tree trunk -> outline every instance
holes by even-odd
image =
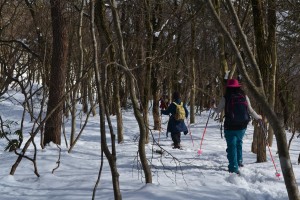
[[[145,179],[146,183],[152,183],[152,176],[151,169],[148,163],[145,150],[146,129],[146,125],[145,123],[142,115],[139,109],[139,105],[135,89],[135,79],[128,67],[125,56],[125,50],[123,42],[123,38],[121,29],[120,24],[120,20],[118,14],[116,10],[117,8],[115,0],[111,0],[109,1],[112,11],[114,25],[118,39],[120,54],[121,63],[125,72],[128,77],[129,81],[129,88],[131,100],[133,104],[133,106],[134,114],[137,120],[140,129],[139,150],[139,154],[141,161],[142,167],[145,175]]]
[[[195,56],[195,52],[196,46],[195,48],[196,40],[196,30],[195,15],[196,14],[192,13],[193,17],[192,16],[191,29],[191,59],[190,78],[191,81],[190,86],[190,108],[190,120],[188,124],[196,123],[195,122],[195,107],[196,89],[196,75]]]
[[[65,87],[65,79],[66,75],[65,72],[67,61],[68,42],[67,31],[65,23],[63,16],[63,3],[58,0],[51,0],[51,11],[53,34],[53,48],[52,55],[51,70],[49,90],[49,99],[47,107],[47,114],[57,105],[60,99],[63,96]],[[59,145],[61,144],[61,131],[63,103],[55,111],[47,121],[45,125],[45,133],[44,140],[43,144],[45,145],[52,142]]]
[[[150,89],[152,93],[153,106],[152,110],[154,126],[154,130],[160,130],[161,128],[161,122],[159,104],[159,100],[161,96],[161,91],[159,85],[161,75],[161,64],[159,61],[155,60],[152,66],[151,75],[151,89]],[[161,28],[162,21],[161,16],[162,18],[162,7],[161,9],[162,2],[161,0],[157,0],[154,6],[155,10],[151,12],[156,14],[152,14],[152,16],[151,23],[153,28],[153,32],[159,32]],[[160,33],[157,37],[155,34],[152,34],[152,54],[159,52],[159,49],[157,49],[158,43],[161,38],[161,34]]]
[[[157,75],[159,74],[155,73],[156,74],[156,78],[151,78],[156,80],[152,80],[152,89],[153,105],[152,109],[153,117],[154,126],[154,130],[161,130],[161,122],[162,124],[160,117],[159,103],[160,95],[160,90],[158,84]],[[157,68],[152,72],[159,70],[160,67],[156,67],[158,66],[154,67]],[[156,64],[154,65],[159,65],[157,64]]]
[[[122,143],[124,140],[124,135],[123,120],[121,107],[120,92],[119,94],[120,88],[120,80],[119,76],[120,77],[119,73],[117,69],[115,69],[114,72],[114,86],[113,84],[114,90],[114,111],[116,112],[117,128],[118,143]]]
[[[269,51],[268,50],[268,44],[266,40],[265,39],[267,34],[265,28],[264,29],[265,23],[264,15],[263,11],[265,10],[263,2],[263,0],[252,0],[253,19],[254,21],[255,38],[255,42],[257,54],[257,61],[265,84],[265,88],[264,88],[267,94],[269,94],[269,87],[268,89],[269,83],[269,79],[270,75],[269,68],[271,60],[271,56]],[[257,156],[258,156],[257,160],[262,162],[266,162],[266,155],[262,155],[265,151],[265,146],[261,146],[258,144],[258,151]],[[258,142],[262,139],[260,134],[258,134]],[[273,109],[275,107],[271,105]],[[259,144],[263,145],[263,142]],[[276,21],[275,19],[275,23],[276,25]],[[258,157],[261,156],[260,158]]]
[[[264,128],[264,130],[268,130],[265,128],[264,127],[260,127],[260,125],[259,125],[257,126],[256,127],[257,130],[255,130],[256,132],[257,146],[262,149],[259,149],[257,152],[257,161],[258,163],[265,162],[266,162],[267,159],[266,154],[266,143],[267,139],[266,134],[268,134],[263,132],[263,129]]]
[[[256,42],[256,46],[258,63],[260,67],[265,84],[265,90],[267,91],[269,103],[274,110],[275,104],[275,91],[277,82],[276,81],[277,56],[276,53],[276,8],[275,1],[273,0],[266,2],[262,0],[252,0],[252,7],[254,19],[254,25]],[[268,142],[271,147],[272,145],[274,133],[271,127],[268,132]],[[264,10],[267,10],[267,17],[268,18],[264,19],[264,13],[263,15]],[[267,9],[263,6],[267,3]]]
[[[100,120],[101,142],[101,149],[104,153],[106,157],[108,160],[111,171],[112,177],[112,181],[114,193],[114,199],[119,200],[123,199],[122,198],[120,190],[119,181],[119,174],[117,170],[116,161],[115,137],[112,133],[111,135],[112,153],[110,153],[107,143],[106,139],[105,122],[105,111],[108,112],[106,109],[104,104],[105,94],[103,91],[101,79],[101,68],[99,67],[98,60],[98,50],[97,52],[98,47],[96,38],[95,29],[95,5],[94,0],[92,0],[91,3],[91,32],[93,41],[94,57],[94,67],[96,83],[97,93],[99,106]]]
[[[267,47],[268,47],[271,59],[270,64],[270,78],[268,88],[269,86],[269,102],[272,108],[275,109],[276,90],[277,84],[276,73],[277,75],[277,53],[276,30],[276,25],[277,21],[276,16],[276,2],[275,0],[272,0],[268,1],[268,33],[269,33],[267,41]],[[274,134],[272,127],[268,129],[268,142],[270,146],[272,146]]]
[[[220,96],[223,96],[224,94],[227,82],[227,79],[231,79],[233,74],[232,73],[236,67],[232,66],[232,69],[229,76],[226,80],[225,78],[225,74],[229,72],[228,64],[225,52],[225,44],[224,37],[222,33],[219,33],[218,40],[219,45],[219,49],[220,53],[219,52],[220,68],[221,75],[220,80],[221,80],[220,85],[221,88],[219,97]],[[214,5],[216,11],[219,17],[220,15],[220,0],[215,0]],[[224,114],[225,114],[223,110],[220,114],[219,119],[220,123],[223,123]]]
[[[110,62],[113,62],[115,59],[115,47],[113,44],[112,36],[111,33],[108,28],[107,24],[107,20],[105,17],[105,5],[103,0],[96,0],[95,9],[95,20],[99,33],[103,33],[106,41],[109,46]],[[117,121],[117,127],[118,143],[122,143],[124,140],[124,135],[122,115],[121,109],[120,86],[120,77],[118,69],[120,69],[115,65],[113,65],[113,93],[114,91],[113,100],[113,111],[115,112]]]
[[[151,1],[147,0],[144,0],[145,12],[146,13],[145,20],[145,24],[147,31],[147,36],[146,41],[147,39],[146,55],[146,59],[145,64],[146,62],[144,81],[143,96],[141,97],[143,114],[144,119],[147,127],[148,127],[149,127],[149,117],[148,112],[150,96],[151,92],[150,88],[151,84],[151,78],[153,62],[152,63],[153,57],[153,41],[154,43],[153,36],[153,25],[151,22],[151,15],[152,9]],[[146,130],[146,134],[145,143],[149,143],[149,129],[147,128]]]
[[[79,82],[79,79],[82,77],[83,65],[84,54],[83,49],[82,38],[83,18],[83,10],[84,0],[81,1],[81,2],[79,18],[78,35],[78,43],[80,54],[79,59],[79,67],[75,76],[76,80],[76,82]],[[80,85],[78,84],[74,90],[70,94],[71,98],[71,125],[70,142],[70,146],[72,146],[75,139],[76,127],[76,116],[77,110],[76,106],[78,101],[77,100],[78,88],[79,90]]]
[[[258,123],[252,123],[254,127],[253,138],[251,149],[251,152],[255,154],[259,153],[258,152],[257,148],[258,144],[258,140],[257,142],[258,138],[259,130],[257,126],[258,126]]]

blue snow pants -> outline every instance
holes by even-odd
[[[243,160],[242,151],[242,147],[243,139],[246,129],[241,129],[243,130],[224,130],[226,142],[227,142],[227,146],[226,153],[227,151],[227,156],[229,163],[228,168],[229,172],[233,172],[237,173],[239,172],[238,170],[239,164],[242,164]]]

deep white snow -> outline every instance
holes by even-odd
[[[241,176],[227,173],[226,142],[221,138],[220,129],[220,124],[212,118],[209,120],[205,136],[202,145],[202,155],[197,154],[208,116],[208,111],[203,111],[201,115],[197,115],[195,124],[188,125],[191,131],[191,135],[182,135],[183,150],[172,149],[170,136],[166,138],[166,129],[168,116],[162,116],[163,125],[161,131],[150,131],[164,150],[163,156],[155,151],[161,149],[151,141],[146,146],[147,154],[153,173],[153,184],[145,184],[144,175],[139,160],[137,156],[139,129],[132,110],[123,110],[124,130],[125,143],[116,144],[117,152],[117,162],[122,198],[126,200],[182,200],[187,199],[220,200],[287,200],[288,198],[277,154],[276,140],[270,149],[274,159],[276,168],[281,175],[279,179],[274,175],[276,171],[267,148],[267,154],[268,162],[262,163],[256,163],[256,155],[251,152],[251,147],[253,131],[253,126],[249,124],[244,140],[243,152],[245,165],[241,170]],[[59,150],[55,144],[51,144],[44,149],[39,148],[40,135],[36,136],[35,141],[37,145],[37,166],[40,177],[35,176],[32,162],[23,158],[14,176],[8,174],[17,157],[13,152],[4,151],[7,142],[4,138],[0,140],[0,189],[0,200],[83,200],[92,199],[92,194],[97,178],[100,165],[100,139],[99,116],[91,117],[82,135],[70,154],[62,136],[60,166],[52,173],[53,169],[57,167],[57,162],[59,154]],[[104,159],[104,167],[97,190],[95,199],[108,200],[114,200],[110,169],[106,159]],[[11,120],[20,122],[22,115],[22,106],[16,101],[2,101],[0,103],[0,114],[3,120]],[[294,171],[298,184],[300,181],[300,171],[298,163],[299,147],[300,139],[295,138],[292,143],[290,153]],[[24,145],[27,140],[33,124],[28,115],[24,124]],[[77,128],[77,134],[86,116],[78,115]],[[70,119],[66,119],[66,133],[68,139],[70,131]],[[25,155],[32,157],[34,148],[32,144]],[[116,118],[111,116],[113,127],[116,134]],[[111,146],[109,130],[107,126],[107,134],[109,146]],[[22,95],[16,94],[15,99],[21,99]],[[287,132],[287,140],[292,134]],[[152,117],[150,112],[151,122]]]

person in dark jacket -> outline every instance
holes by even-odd
[[[178,92],[174,92],[173,95],[173,101],[168,107],[166,110],[161,110],[161,114],[168,115],[172,114],[171,115],[168,124],[167,128],[167,132],[170,132],[172,140],[173,140],[174,146],[173,148],[177,148],[180,149],[181,136],[181,132],[184,132],[185,136],[188,132],[188,129],[184,121],[185,120],[176,120],[175,117],[176,110],[176,106],[174,103],[174,102],[179,105],[180,103],[181,105],[180,95]],[[188,117],[189,113],[187,109],[185,104],[183,105],[184,107],[186,119]]]
[[[239,80],[233,79],[229,79],[227,82],[226,90],[225,94],[220,101],[217,107],[213,106],[214,112],[219,113],[225,109],[225,113],[224,130],[227,147],[226,151],[227,153],[227,157],[229,162],[228,169],[230,173],[235,173],[239,174],[239,167],[243,167],[242,147],[243,139],[248,123],[243,124],[239,125],[232,125],[228,119],[225,107],[228,103],[227,101],[228,97],[232,94],[242,94],[246,97],[248,115],[249,113],[254,119],[259,120],[263,118],[259,115],[252,109],[250,101],[248,97],[241,88],[241,86],[238,81]]]
[[[169,102],[168,95],[164,95],[160,98],[159,103],[160,101],[160,109],[162,110],[166,110],[168,108]]]

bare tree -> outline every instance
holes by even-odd
[[[129,87],[131,100],[133,104],[133,106],[134,114],[138,122],[139,127],[140,129],[139,150],[139,154],[142,165],[145,175],[146,183],[152,183],[152,175],[151,170],[146,157],[145,147],[146,131],[146,127],[142,114],[140,113],[138,99],[137,99],[135,79],[131,72],[130,71],[127,65],[127,62],[125,56],[125,50],[123,40],[122,33],[120,25],[120,20],[117,12],[117,8],[115,0],[110,0],[109,2],[111,7],[113,16],[114,24],[115,29],[117,34],[119,49],[121,63],[128,77],[129,81]]]
[[[97,0],[95,3],[95,22],[98,29],[99,33],[101,32],[103,36],[109,52],[109,58],[110,68],[112,68],[113,94],[113,114],[115,113],[117,117],[117,127],[118,143],[122,143],[124,139],[123,134],[124,131],[123,128],[122,116],[120,98],[120,75],[119,70],[117,65],[113,64],[112,64],[116,58],[115,59],[116,54],[115,45],[112,38],[113,37],[112,32],[109,28],[108,23],[108,21],[106,15],[105,2],[102,0]]]
[[[102,71],[98,62],[98,46],[96,37],[95,24],[95,1],[97,0],[92,0],[90,5],[91,7],[91,14],[90,25],[92,37],[94,54],[93,57],[93,61],[96,83],[97,92],[99,108],[100,118],[101,145],[101,155],[104,153],[109,163],[112,175],[112,180],[114,192],[114,196],[116,200],[118,200],[122,199],[121,192],[120,194],[119,179],[119,174],[117,170],[116,161],[115,135],[112,132],[111,136],[112,148],[112,154],[110,151],[107,144],[105,126],[105,115],[108,111],[104,103],[105,95],[103,88],[103,83],[101,77]],[[98,182],[100,178],[100,173],[102,168],[103,162],[101,159],[101,166],[97,183]]]

